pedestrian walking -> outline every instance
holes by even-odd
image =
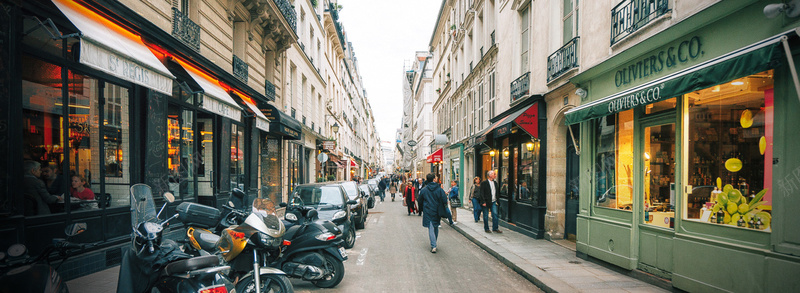
[[[393,180],[387,180],[387,182],[390,182],[389,191],[390,195],[391,193],[392,201],[396,200],[395,199],[395,195],[398,191],[397,183]]]
[[[486,233],[496,232],[497,233],[503,233],[499,228],[499,222],[497,200],[497,194],[499,186],[497,185],[495,172],[491,170],[487,172],[487,180],[482,182],[480,186],[480,194],[481,206],[484,210],[483,217],[484,225],[484,229]],[[488,221],[488,216],[487,211],[491,211],[492,219],[492,231],[489,230]]]
[[[470,193],[469,191],[470,196],[469,198],[472,205],[473,210],[473,214],[475,223],[479,222],[481,213],[483,211],[482,207],[480,203],[480,185],[481,181],[480,177],[475,177],[473,180],[473,184],[470,188]]]
[[[416,200],[417,194],[416,190],[413,186],[410,181],[407,181],[405,177],[401,175],[401,181],[403,182],[400,187],[401,187],[404,202],[407,208],[408,214],[409,215],[413,214],[417,214],[418,212],[416,205]]]
[[[416,199],[417,206],[418,216],[423,216],[424,211],[424,197],[420,196],[417,196]],[[422,178],[418,178],[417,181],[418,185],[415,188],[418,192],[422,190],[425,186],[425,184],[430,183],[426,181],[424,181],[424,183]],[[429,181],[432,182],[434,181]]]
[[[457,224],[457,208],[460,207],[459,190],[457,181],[453,180],[451,183],[451,187],[448,192],[448,198],[450,202],[449,205],[452,217],[452,221]]]
[[[437,242],[438,234],[441,218],[450,218],[450,213],[448,208],[447,210],[448,202],[447,197],[444,191],[438,183],[434,182],[434,174],[431,173],[426,176],[426,183],[424,188],[420,192],[420,197],[424,197],[426,202],[422,224],[424,227],[428,228],[428,232],[431,246],[431,253],[437,253]],[[452,219],[449,220],[450,224],[453,225]]]
[[[381,202],[383,202],[385,197],[386,184],[385,183],[385,176],[382,176],[379,181],[378,185],[379,191],[379,195],[381,199]]]

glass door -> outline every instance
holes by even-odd
[[[676,198],[675,175],[675,124],[660,124],[662,125],[644,126],[643,131],[643,161],[644,171],[642,179],[644,223],[665,228],[674,228],[674,223]]]
[[[214,164],[216,161],[214,157],[214,141],[215,137],[214,132],[214,115],[206,113],[198,113],[197,118],[198,147],[196,154],[196,172],[198,184],[198,190],[199,202],[210,202],[213,206],[213,197],[215,193],[216,185]],[[206,199],[199,199],[204,197]]]

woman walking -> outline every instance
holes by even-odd
[[[405,177],[401,175],[401,182],[402,180],[401,188],[405,203],[407,207],[408,215],[415,214],[417,213],[416,204],[416,198],[417,196],[415,188],[411,182],[407,181]]]
[[[470,201],[472,205],[473,209],[474,220],[477,224],[479,221],[482,210],[481,205],[479,201],[480,193],[480,183],[481,181],[480,177],[475,177],[473,180],[473,184],[470,188]]]
[[[450,204],[449,204],[452,217],[452,222],[457,222],[457,208],[461,206],[457,204],[460,202],[456,200],[460,199],[459,198],[459,191],[458,184],[456,180],[452,180],[454,181],[451,181],[451,187],[448,191],[447,193]]]
[[[391,180],[386,180],[389,182],[390,182],[389,192],[391,193],[392,201],[396,200],[395,199],[395,195],[397,192],[397,184],[395,181]]]

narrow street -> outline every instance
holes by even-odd
[[[421,217],[413,215],[409,217],[399,198],[393,203],[388,195],[383,203],[377,202],[375,208],[370,210],[368,221],[365,230],[358,230],[358,238],[355,247],[348,251],[349,259],[345,264],[345,277],[341,284],[331,290],[317,288],[309,282],[292,279],[296,292],[326,291],[325,292],[492,292],[501,288],[505,292],[542,292],[538,288],[445,224],[440,229],[437,254],[431,254],[426,229],[421,226]]]

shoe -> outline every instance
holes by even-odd
[[[473,221],[476,223],[477,223],[480,221],[478,220]]]
[[[459,223],[455,221],[451,223],[449,224],[451,225],[455,225]]]
[[[485,230],[486,233],[493,233],[489,230]]]
[[[437,251],[437,247],[436,249],[435,247],[431,249],[431,253],[436,253]]]
[[[495,230],[492,232],[497,233],[504,233],[500,230]]]

